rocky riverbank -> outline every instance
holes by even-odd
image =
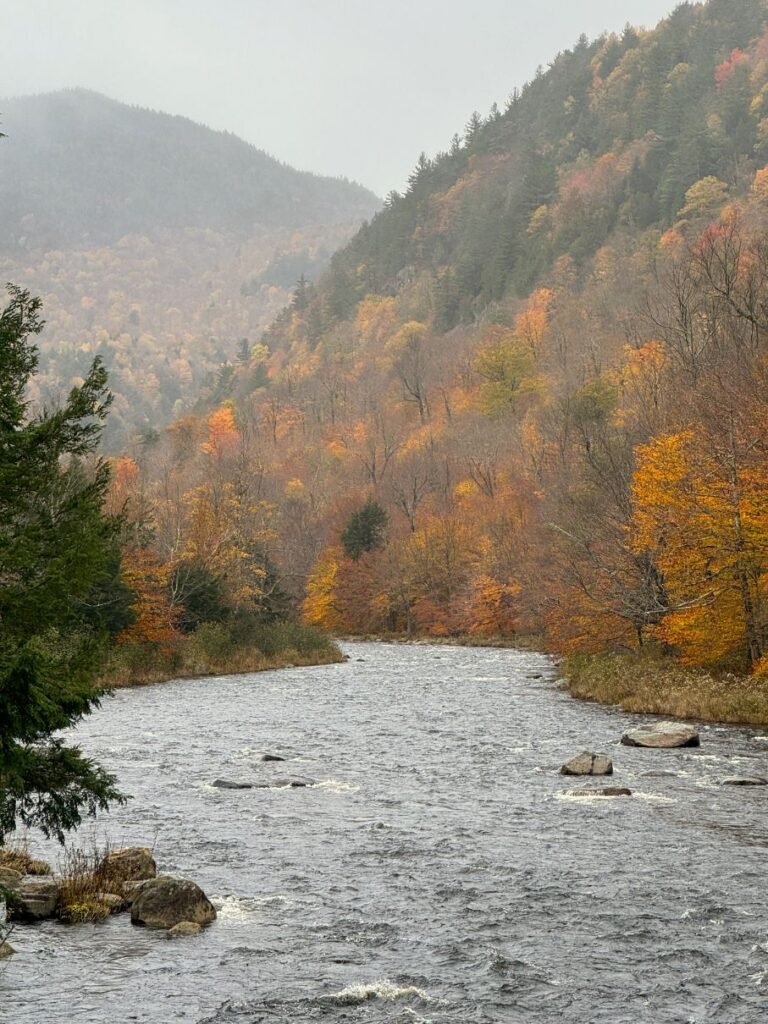
[[[6,904],[6,925],[0,927],[0,959],[16,952],[7,937],[13,927],[56,918],[68,924],[95,922],[123,912],[129,912],[132,925],[165,931],[169,938],[184,937],[196,934],[216,919],[216,910],[201,888],[193,881],[158,874],[152,851],[144,847],[129,847],[107,853],[95,860],[77,852],[70,854],[65,872],[55,876],[46,862],[33,859],[26,851],[0,848],[0,891]]]

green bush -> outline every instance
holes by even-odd
[[[195,631],[191,640],[194,651],[207,660],[214,662],[221,662],[232,656],[235,652],[238,646],[230,630],[225,624],[218,622],[203,622]]]
[[[293,622],[283,622],[281,623],[260,623],[255,628],[250,642],[267,657],[274,657],[288,650],[292,650],[303,656],[332,650],[333,640],[316,628]]]

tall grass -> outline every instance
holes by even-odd
[[[328,636],[315,628],[296,623],[258,623],[246,631],[233,629],[222,623],[204,623],[195,632],[184,638],[172,650],[160,651],[144,646],[135,645],[118,647],[114,650],[102,675],[103,686],[118,688],[146,685],[174,678],[247,673],[292,666],[319,665],[340,662],[343,657],[337,644]]]
[[[576,698],[616,705],[629,712],[662,715],[668,717],[738,724],[768,725],[768,679],[739,676],[729,673],[711,674],[703,670],[682,667],[655,651],[627,654],[578,655],[566,658],[563,664],[563,686]]]
[[[30,852],[26,838],[22,837],[16,837],[13,839],[9,839],[4,846],[0,847],[0,867],[6,868],[17,871],[24,875],[35,875],[42,876],[51,874],[50,865],[46,862],[35,858]]]

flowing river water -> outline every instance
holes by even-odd
[[[309,1022],[642,1024],[755,1023],[768,1019],[768,788],[723,788],[722,778],[736,774],[768,775],[768,737],[755,730],[704,726],[700,749],[653,751],[618,747],[619,735],[639,718],[575,701],[558,690],[554,666],[543,656],[506,650],[359,643],[346,645],[351,660],[339,666],[187,681],[118,693],[78,727],[77,742],[119,776],[132,801],[98,821],[94,835],[115,845],[154,844],[160,870],[196,880],[219,907],[218,921],[196,938],[168,942],[163,934],[133,927],[124,914],[92,927],[48,923],[19,929],[13,940],[19,952],[0,968],[0,1019],[18,1024],[163,1024],[178,1021],[238,1024]],[[633,798],[576,800],[565,790],[598,780],[566,780],[557,774],[561,762],[584,748],[609,752],[615,762],[614,784],[630,786]],[[211,788],[215,778],[278,783],[276,788],[230,791]],[[308,788],[279,788],[279,781],[298,774],[316,782]],[[265,750],[291,757],[285,764],[262,763]]]

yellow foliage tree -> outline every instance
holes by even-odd
[[[341,548],[333,547],[325,550],[318,559],[307,581],[305,599],[303,603],[303,618],[306,623],[334,632],[344,628],[343,616],[339,604],[339,573],[344,556]]]
[[[660,436],[638,449],[638,462],[633,484],[633,545],[637,551],[651,551],[664,577],[670,608],[659,627],[659,637],[679,649],[683,661],[692,664],[706,664],[739,657],[753,668],[765,654],[768,637],[768,606],[765,601],[768,565],[768,464],[731,424],[731,436],[714,440],[700,424],[696,429]]]

